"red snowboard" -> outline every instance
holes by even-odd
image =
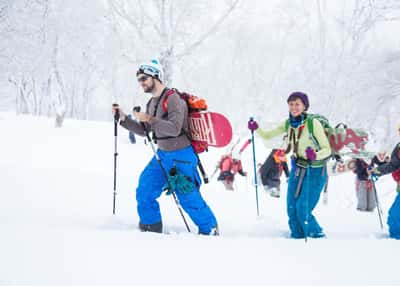
[[[189,122],[192,139],[192,144],[200,143],[200,145],[205,145],[216,147],[223,147],[227,145],[231,142],[232,136],[232,128],[230,123],[228,119],[223,115],[219,113],[212,112],[206,111],[201,112],[196,112],[190,113],[189,118]]]

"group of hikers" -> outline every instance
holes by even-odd
[[[283,149],[273,149],[263,164],[258,164],[257,177],[257,184],[259,181],[262,185],[264,190],[272,196],[279,198],[280,196],[281,175],[284,173],[287,179],[289,176],[289,170],[287,162],[287,157]],[[244,171],[242,166],[241,153],[231,151],[223,155],[222,156],[217,165],[220,172],[217,180],[222,182],[227,190],[233,191],[234,187],[233,184],[235,180],[235,176],[239,174],[243,176],[247,176],[247,172]]]
[[[136,74],[137,80],[145,92],[152,95],[144,112],[135,111],[130,119],[118,105],[113,105],[112,112],[119,115],[120,125],[139,136],[146,136],[150,131],[158,148],[155,152],[154,156],[141,173],[136,191],[137,210],[139,217],[139,230],[146,232],[163,232],[163,225],[158,199],[167,185],[174,186],[174,192],[181,206],[198,228],[198,233],[205,235],[220,235],[216,217],[200,193],[201,179],[197,170],[198,157],[191,145],[191,141],[188,135],[189,130],[187,105],[174,90],[163,85],[163,73],[161,65],[155,60],[139,66]],[[280,177],[283,171],[288,178],[287,199],[287,214],[291,238],[321,238],[326,236],[313,212],[327,183],[327,162],[333,153],[322,123],[309,114],[310,103],[307,94],[300,92],[292,92],[287,99],[289,117],[274,129],[266,130],[260,127],[257,121],[249,120],[248,129],[262,139],[267,141],[277,136],[287,135],[286,148],[273,150],[259,170],[263,186],[273,196],[280,197]],[[391,238],[400,239],[400,186],[399,181],[400,173],[400,143],[395,146],[390,156],[385,156],[370,164],[358,159],[356,173],[361,198],[361,190],[366,202],[358,205],[359,210],[372,211],[375,206],[373,201],[368,195],[371,189],[369,180],[392,173],[397,183],[397,195],[389,211],[388,218],[389,234]],[[232,188],[233,174],[247,175],[237,158],[231,158],[226,162],[235,167],[233,172],[221,169],[220,180],[224,181],[227,188]],[[168,96],[167,109],[160,108],[161,98]],[[167,169],[168,177],[163,173]],[[288,168],[287,155],[290,162]]]

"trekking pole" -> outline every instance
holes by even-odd
[[[328,188],[329,180],[329,176],[327,176],[326,182],[324,188],[322,192],[322,196],[323,204],[326,205],[328,204]]]
[[[118,128],[118,123],[120,116],[119,110],[117,109],[114,115],[114,135],[115,139],[114,146],[114,174],[113,193],[113,215],[115,215],[116,195],[116,176],[117,158],[118,155],[117,150],[117,138],[118,132],[117,134]],[[113,104],[113,107],[118,107],[118,104]]]
[[[170,190],[182,218],[188,232],[192,232],[191,231],[183,213],[182,208],[176,195],[174,190],[169,182],[167,173],[163,165],[162,164],[161,160],[158,155],[152,140],[146,127],[144,123],[142,121],[141,124],[144,130],[144,132],[151,147],[153,151],[155,157],[160,167],[163,176],[166,181],[169,190]],[[140,106],[133,107],[135,112],[140,112]]]
[[[255,152],[254,135],[254,130],[258,128],[253,129],[255,124],[258,127],[256,122],[255,122],[253,117],[250,117],[250,119],[248,123],[248,126],[251,131],[251,138],[253,153],[253,158],[254,176],[255,187],[256,197],[256,202],[257,212],[257,216],[259,216],[259,212],[258,193],[257,172],[256,169],[256,156]]]
[[[210,177],[210,181],[211,181],[218,171],[219,169],[218,165],[213,172]]]
[[[305,217],[304,230],[305,243],[307,243],[308,237],[308,232],[309,214],[309,198],[310,180],[310,166],[308,165],[306,169],[306,176],[305,201],[306,215]]]
[[[311,211],[310,208],[310,192],[311,184],[310,186],[311,168],[311,162],[315,160],[316,158],[316,154],[313,148],[309,147],[307,147],[305,153],[306,153],[307,161],[307,167],[305,168],[306,184],[307,185],[301,187],[303,192],[304,189],[305,203],[304,205],[305,209],[305,216],[304,227],[303,232],[304,230],[305,243],[307,243],[307,241],[309,233],[309,215]]]
[[[383,229],[382,212],[382,211],[378,197],[378,196],[375,183],[378,179],[379,178],[375,175],[371,175],[371,180],[373,188],[375,200],[377,207],[378,215],[381,229]]]
[[[206,172],[205,171],[204,167],[203,166],[197,153],[195,151],[196,158],[197,156],[198,163],[198,167],[200,171],[203,178],[203,180],[205,184],[209,183],[209,179]]]
[[[199,156],[197,152],[196,152],[194,148],[193,149],[193,150],[196,156],[198,164],[197,163],[200,172],[202,176],[203,180],[203,181],[205,184],[209,183],[209,179],[207,174],[203,166]],[[190,136],[187,132],[182,129],[185,135],[190,142],[191,140],[191,134]]]

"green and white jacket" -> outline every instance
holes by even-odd
[[[296,128],[291,127],[286,120],[273,129],[268,131],[259,128],[255,131],[262,139],[267,141],[279,135],[288,134],[287,141],[287,150],[291,151],[296,160],[298,166],[299,165],[305,167],[307,166],[306,149],[309,147],[313,148],[316,152],[316,160],[310,163],[311,167],[320,167],[324,166],[326,160],[331,156],[332,152],[327,136],[323,127],[319,121],[315,118],[311,119],[313,126],[313,135],[310,133],[308,124],[306,124],[307,120],[307,116],[300,125]]]

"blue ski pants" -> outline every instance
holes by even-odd
[[[312,237],[320,237],[323,232],[312,212],[318,203],[321,193],[327,181],[327,172],[325,167],[310,168],[312,167],[302,168],[297,166],[292,168],[289,178],[287,197],[287,206],[288,222],[292,238],[304,238],[306,235]],[[301,172],[305,172],[303,178],[301,183]],[[297,187],[301,184],[299,188]]]
[[[168,151],[158,150],[157,153],[167,174],[174,165],[177,170],[192,180],[195,186],[191,192],[185,194],[178,191],[175,192],[182,207],[192,220],[198,227],[200,233],[208,234],[217,224],[216,218],[210,208],[203,199],[199,190],[201,184],[201,180],[197,169],[198,159],[192,147],[188,147],[174,151]],[[162,221],[159,204],[157,200],[162,193],[162,188],[167,183],[163,175],[159,164],[154,156],[142,172],[140,176],[138,186],[136,190],[137,210],[142,224],[154,224]]]
[[[400,239],[400,193],[398,192],[396,197],[390,209],[389,210],[388,216],[387,223],[389,227],[389,235],[391,238]]]

